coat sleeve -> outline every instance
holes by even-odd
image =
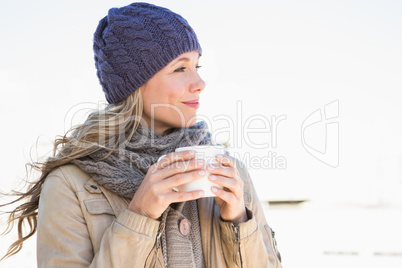
[[[236,226],[231,223],[220,220],[220,224],[222,237],[222,247],[226,262],[229,267],[261,267],[278,268],[282,267],[279,253],[276,246],[276,242],[273,236],[273,232],[267,223],[264,214],[262,206],[258,198],[248,172],[243,164],[237,161],[237,168],[245,184],[245,199],[249,199],[246,205],[246,209],[249,220]]]
[[[160,223],[152,219],[139,215],[128,210],[122,212],[106,229],[101,240],[99,251],[95,254],[81,206],[73,185],[61,176],[49,175],[46,179],[41,193],[38,214],[37,241],[37,255],[38,267],[144,267],[147,260],[153,250]]]

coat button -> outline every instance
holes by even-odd
[[[190,230],[190,224],[188,220],[187,219],[183,219],[180,221],[179,228],[180,232],[183,236],[187,236],[189,234]]]

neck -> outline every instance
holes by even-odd
[[[160,127],[154,126],[153,128],[149,126],[153,126],[150,124],[149,125],[147,121],[146,123],[140,123],[141,127],[145,128],[159,135],[159,136],[163,136],[171,132],[171,128],[165,127]]]

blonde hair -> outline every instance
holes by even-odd
[[[9,234],[17,222],[18,238],[9,248],[7,252],[0,260],[1,261],[19,252],[23,245],[24,241],[33,236],[37,229],[37,213],[40,196],[40,193],[44,182],[49,173],[56,168],[71,162],[72,160],[87,156],[96,152],[102,149],[106,149],[108,153],[105,157],[109,156],[112,152],[121,148],[129,141],[139,126],[143,110],[143,103],[140,89],[138,89],[126,99],[117,104],[110,104],[104,109],[95,111],[90,114],[84,123],[72,128],[63,136],[56,138],[54,142],[53,156],[42,162],[35,162],[27,164],[30,171],[35,170],[39,171],[41,175],[36,182],[28,182],[28,190],[25,192],[14,192],[11,194],[18,197],[14,201],[1,205],[0,207],[14,204],[18,202],[26,201],[9,212],[7,227],[2,235]],[[29,229],[27,233],[24,232],[24,224],[28,225]]]

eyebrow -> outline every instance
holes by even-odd
[[[183,61],[187,62],[191,60],[190,59],[186,57],[181,57],[183,58],[179,58],[179,59],[175,61],[178,62]]]
[[[187,57],[182,57],[178,59],[174,62],[171,64],[173,65],[179,62],[184,62],[182,61],[187,62],[191,61],[191,59]],[[201,56],[200,54],[198,57],[198,60]]]

